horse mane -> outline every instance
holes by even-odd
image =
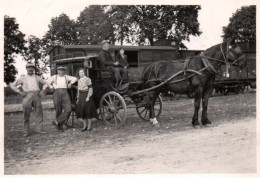
[[[228,41],[224,41],[226,42],[220,43],[209,48],[204,51],[204,54],[211,57],[214,57],[218,51],[218,50],[215,49],[220,48],[220,45],[222,45],[224,52],[226,50],[227,42]]]

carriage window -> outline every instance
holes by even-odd
[[[95,50],[87,50],[86,52],[86,56],[91,56],[98,55],[99,51]]]
[[[79,69],[84,68],[84,67],[83,63],[78,63],[76,64],[72,64],[72,76],[74,76],[78,77],[79,75],[78,76]]]
[[[138,51],[125,51],[125,55],[127,55],[127,59],[129,64],[129,67],[138,67]]]
[[[129,63],[129,67],[138,67],[138,51],[128,51],[126,49],[124,54],[127,56],[127,62]],[[116,56],[119,52],[119,50],[115,51],[115,52]]]

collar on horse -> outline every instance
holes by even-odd
[[[226,67],[226,73],[228,73],[228,68],[230,68],[230,65],[236,65],[236,64],[240,59],[242,56],[238,58],[238,57],[235,51],[228,48],[228,43],[227,45],[226,54],[224,54],[222,44],[220,44],[220,47],[222,55],[224,59],[224,60],[225,61],[214,58],[206,56],[205,55],[203,52],[201,55],[202,61],[204,65],[205,66],[207,71],[212,74],[219,75],[219,73],[215,67],[211,65],[211,62],[210,64],[209,59],[212,60],[218,61],[222,63],[225,63]],[[230,52],[231,52],[236,60],[233,60],[235,61],[231,63],[227,61],[226,55]]]

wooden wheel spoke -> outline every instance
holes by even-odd
[[[146,110],[144,117],[145,118],[146,118],[147,112],[149,110]]]
[[[112,113],[109,112],[108,116],[104,119],[107,120],[111,118]]]
[[[144,108],[140,113],[140,115],[146,110],[148,109]]]
[[[117,125],[117,121],[116,114],[115,112],[113,115],[115,121],[115,125]]]
[[[109,107],[111,105],[105,98],[104,100],[108,105]]]
[[[113,104],[114,106],[114,103],[111,98],[109,94],[108,96],[109,100],[112,106]]]
[[[118,119],[121,123],[122,121],[122,120],[118,114],[116,112],[115,115]]]

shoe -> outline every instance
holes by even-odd
[[[35,133],[42,134],[47,134],[47,132],[41,131],[35,131]]]
[[[63,125],[64,124],[58,124],[59,128],[60,133],[61,132],[64,132]]]
[[[57,128],[55,129],[60,130],[60,125],[58,124],[54,121],[51,123]]]
[[[87,131],[91,131],[92,129],[93,128],[89,128],[88,130],[87,128]]]
[[[87,128],[88,127],[84,128],[80,131],[83,132],[88,131]]]

